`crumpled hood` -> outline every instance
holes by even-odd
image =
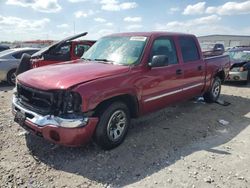
[[[43,90],[62,89],[66,89],[72,86],[76,85],[80,83],[86,82],[100,78],[111,76],[127,72],[130,68],[126,66],[107,64],[92,62],[84,62],[79,60],[68,64],[60,64],[42,67],[33,69],[28,71],[21,74],[17,77],[18,82],[30,87],[39,89]]]

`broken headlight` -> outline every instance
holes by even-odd
[[[82,102],[81,97],[79,93],[70,91],[66,91],[64,94],[63,98],[62,107],[62,113],[65,114],[71,114],[76,112],[80,112],[81,110],[81,104]]]

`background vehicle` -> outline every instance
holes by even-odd
[[[210,57],[215,56],[222,55],[225,51],[224,45],[219,43],[214,43],[216,44],[205,44],[207,45],[203,44],[202,47],[202,52],[204,57]]]
[[[11,49],[0,52],[0,81],[7,81],[9,84],[14,85],[15,85],[15,81],[16,77],[15,73],[18,66],[21,60],[22,55],[25,53],[31,55],[39,50],[38,48],[13,48],[15,49]]]
[[[59,63],[67,61],[70,61],[78,59],[96,42],[92,40],[81,40],[75,41],[75,39],[77,39],[83,36],[87,35],[87,32],[84,33],[78,34],[67,38],[60,41],[47,47],[42,49],[31,56],[24,56],[21,61],[19,68],[18,66],[17,74],[21,74],[21,73],[33,68]]]
[[[10,49],[10,47],[5,45],[0,45],[0,52],[6,50]]]
[[[240,81],[245,83],[246,84],[247,84],[249,79],[250,79],[250,46],[238,46],[240,47],[235,47],[226,52],[229,56],[230,57],[231,65],[230,71],[228,77],[225,79],[228,81]]]
[[[206,101],[210,103],[216,101],[220,94],[221,85],[228,73],[230,64],[228,55],[204,59],[197,38],[193,35],[162,32],[143,32],[141,33],[121,33],[103,37],[96,43],[83,55],[83,59],[72,62],[31,70],[18,76],[17,92],[13,97],[13,112],[15,116],[15,121],[31,132],[55,143],[70,146],[77,146],[85,144],[92,136],[102,148],[111,149],[122,143],[126,135],[131,119],[163,108],[168,105],[202,95]]]
[[[67,38],[60,41],[46,48],[42,49],[36,53],[31,56],[31,63],[33,68],[47,65],[59,63],[61,62],[75,60],[81,58],[84,53],[85,52],[96,42],[92,40],[83,40],[75,41],[75,39],[77,39],[86,35],[87,35],[87,32],[84,33],[78,34]]]

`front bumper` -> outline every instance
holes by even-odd
[[[45,116],[40,115],[25,108],[18,103],[18,100],[14,95],[12,103],[12,112],[15,116],[19,112],[25,115],[25,119],[22,123],[18,123],[25,129],[34,134],[42,137],[51,142],[62,145],[67,146],[78,146],[86,144],[91,138],[95,130],[96,125],[98,121],[98,118],[91,117],[87,118],[75,119],[65,119],[58,117],[49,115]],[[67,128],[69,127],[76,127],[74,128]]]
[[[234,72],[230,71],[226,79],[226,81],[247,81],[248,79],[248,71],[238,72]]]

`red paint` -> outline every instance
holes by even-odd
[[[35,68],[43,66],[55,64],[60,63],[66,61],[70,61],[80,59],[80,57],[75,54],[75,49],[77,45],[86,45],[91,46],[96,42],[94,41],[86,40],[84,41],[72,41],[68,44],[70,44],[70,52],[69,59],[62,59],[58,60],[54,59],[46,59],[39,57],[38,59],[37,57],[33,58],[32,56],[31,61],[32,68]],[[49,51],[45,53],[47,54],[51,52]]]
[[[92,135],[94,132],[96,125],[98,121],[98,118],[90,118],[88,123],[85,127],[79,128],[67,128],[57,127],[50,125],[45,126],[43,127],[39,127],[36,125],[27,120],[25,122],[25,126],[29,127],[30,132],[36,135],[41,135],[47,140],[56,144],[58,144],[68,146],[80,146],[85,144],[91,139]],[[57,140],[52,139],[52,135],[54,134],[58,134],[59,138],[59,140],[55,141]]]
[[[28,86],[44,90],[63,89],[61,88],[72,90],[79,93],[82,97],[82,112],[88,112],[94,110],[102,102],[108,99],[122,95],[129,95],[135,98],[138,103],[138,115],[142,115],[162,108],[174,103],[189,99],[202,94],[210,89],[211,84],[215,75],[221,71],[227,76],[230,65],[228,56],[217,57],[208,59],[203,58],[199,44],[195,36],[175,33],[154,32],[148,33],[130,33],[116,34],[111,36],[142,36],[149,37],[141,58],[141,62],[135,66],[121,66],[109,64],[104,64],[93,62],[83,62],[83,60],[74,61],[69,64],[63,64],[36,69],[29,71],[18,76],[18,82]],[[149,61],[149,57],[154,40],[159,37],[167,37],[172,38],[175,44],[178,58],[178,64],[162,67],[152,68],[148,65]],[[178,41],[180,36],[188,36],[194,38],[200,55],[200,59],[193,62],[184,63]],[[93,133],[93,129],[89,130],[81,134],[85,137],[90,138]],[[176,74],[177,69],[183,70],[181,75]],[[60,128],[56,128],[48,127],[51,129],[60,131]],[[153,100],[151,99],[160,96],[164,96]],[[71,131],[70,135],[78,133]],[[43,134],[48,135],[45,129]],[[197,67],[201,67],[200,71]]]

